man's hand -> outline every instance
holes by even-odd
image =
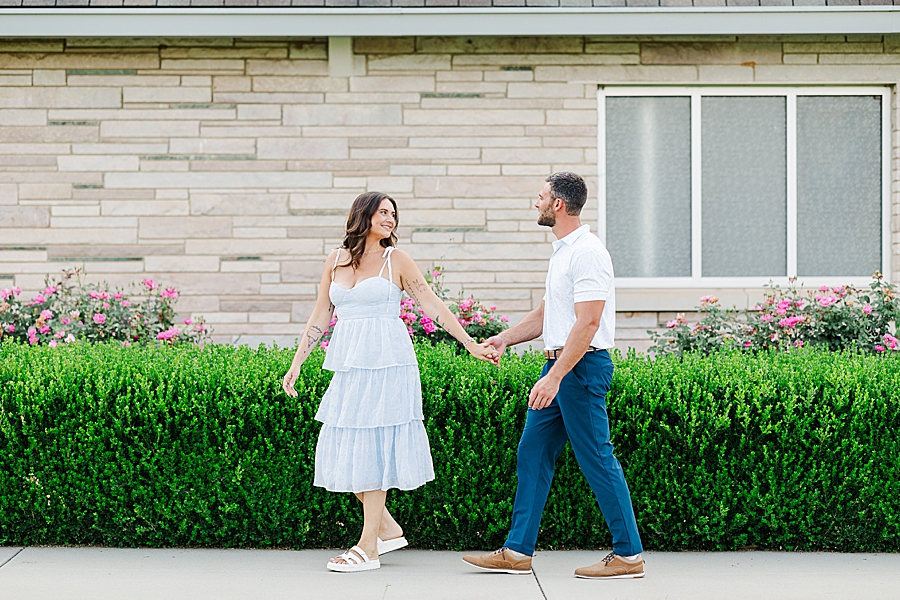
[[[530,393],[528,402],[528,406],[534,410],[540,410],[550,405],[555,398],[558,392],[560,384],[560,380],[548,373],[535,384]]]
[[[507,343],[503,340],[501,336],[497,335],[489,338],[484,341],[483,345],[488,346],[492,346],[496,351],[496,357],[491,361],[495,365],[499,365],[500,358],[507,347]]]

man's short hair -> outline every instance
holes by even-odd
[[[550,175],[546,180],[550,185],[551,198],[555,199],[560,198],[565,204],[567,214],[573,216],[579,215],[587,199],[587,188],[583,178],[578,174],[571,172],[562,171]]]

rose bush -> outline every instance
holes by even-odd
[[[93,342],[116,340],[126,345],[157,340],[168,344],[183,343],[199,343],[208,339],[209,333],[202,318],[194,320],[187,318],[179,326],[175,325],[175,304],[179,294],[175,288],[162,286],[150,279],[143,279],[140,284],[132,284],[129,295],[119,289],[111,290],[107,284],[82,283],[80,270],[63,271],[63,276],[53,280],[47,277],[45,289],[28,301],[22,298],[22,290],[17,287],[0,290],[0,338],[12,338],[34,345],[45,344],[51,347],[81,339]]]
[[[509,317],[502,315],[496,315],[497,306],[488,307],[477,301],[470,295],[464,297],[462,292],[454,299],[449,297],[449,290],[444,287],[443,280],[444,271],[442,267],[437,266],[425,274],[426,281],[438,297],[445,302],[458,321],[470,336],[479,341],[495,335],[508,328]],[[455,339],[422,311],[412,298],[404,296],[400,305],[400,318],[406,324],[409,335],[415,339],[427,339],[433,342],[458,343]],[[328,348],[331,332],[336,322],[336,317],[330,324],[320,344],[322,348]]]
[[[857,289],[851,286],[823,287],[812,290],[803,290],[796,285],[796,278],[791,278],[789,288],[784,288],[771,284],[763,302],[748,310],[724,309],[714,296],[703,296],[698,308],[699,320],[691,325],[681,312],[667,326],[664,332],[649,331],[654,343],[650,350],[658,355],[696,351],[706,353],[728,347],[737,347],[747,350],[788,350],[810,345],[834,351],[854,348],[867,353],[883,353],[900,351],[900,343],[892,331],[900,315],[900,307],[896,287],[885,281],[880,273],[876,272],[868,289]]]

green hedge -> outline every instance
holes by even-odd
[[[75,344],[54,349],[5,343],[0,350],[0,544],[99,544],[116,546],[345,547],[357,539],[362,511],[350,494],[332,494],[312,486],[314,450],[319,424],[312,419],[331,374],[320,369],[323,353],[315,353],[304,366],[295,400],[279,391],[292,351],[229,347],[129,347]],[[900,541],[900,358],[804,351],[785,354],[724,354],[649,361],[639,356],[619,357],[609,404],[617,453],[626,471],[645,546],[657,550],[761,548],[898,551]],[[525,399],[543,361],[537,354],[506,357],[501,368],[455,356],[451,347],[417,345],[423,380],[424,406],[437,480],[413,492],[391,492],[388,501],[415,546],[436,549],[493,548],[504,542],[515,486],[515,451],[525,414]],[[610,544],[608,532],[570,450],[561,457],[538,543],[541,548],[593,548]]]

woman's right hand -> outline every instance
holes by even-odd
[[[299,369],[291,367],[284,377],[282,386],[285,393],[293,398],[299,396],[293,386],[299,374]]]

